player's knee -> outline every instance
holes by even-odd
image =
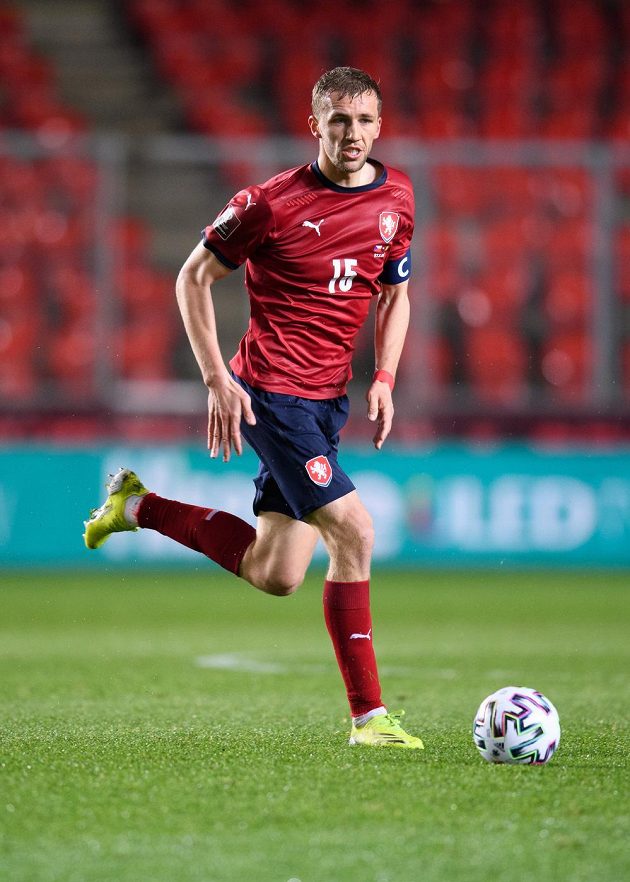
[[[369,551],[373,548],[374,542],[374,530],[372,518],[366,509],[360,508],[355,511],[343,527],[342,534],[344,541],[348,542],[365,551]]]
[[[293,571],[287,570],[285,571],[271,574],[264,580],[263,590],[270,595],[281,597],[288,596],[296,592],[303,582],[305,574],[301,571]]]

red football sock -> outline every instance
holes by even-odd
[[[326,580],[323,594],[325,620],[334,648],[339,667],[345,684],[352,715],[356,717],[382,705],[381,692],[372,640],[372,625],[369,601],[369,581],[341,582]]]
[[[255,539],[256,531],[252,526],[234,515],[220,510],[195,506],[161,497],[150,493],[143,498],[138,510],[137,519],[140,527],[153,529],[196,551],[201,552],[224,568],[237,575],[241,562],[248,547]]]

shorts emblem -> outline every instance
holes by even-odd
[[[331,482],[333,474],[332,468],[326,456],[320,455],[308,460],[305,465],[306,470],[311,480],[320,487],[327,487]]]

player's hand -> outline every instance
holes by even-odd
[[[230,461],[232,446],[238,456],[242,455],[242,441],[240,427],[242,418],[250,425],[254,425],[256,420],[252,410],[250,397],[231,377],[227,377],[209,387],[208,402],[208,448],[211,458],[216,458],[221,448],[224,462]]]
[[[394,412],[391,391],[387,383],[380,381],[374,381],[368,390],[366,397],[368,408],[367,416],[369,420],[377,422],[377,430],[373,438],[373,443],[377,450],[381,449],[391,430]]]

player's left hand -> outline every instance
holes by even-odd
[[[377,430],[373,438],[373,443],[377,450],[381,449],[391,430],[394,412],[391,391],[387,383],[380,381],[374,381],[369,388],[366,397],[368,405],[368,420],[377,422]]]

